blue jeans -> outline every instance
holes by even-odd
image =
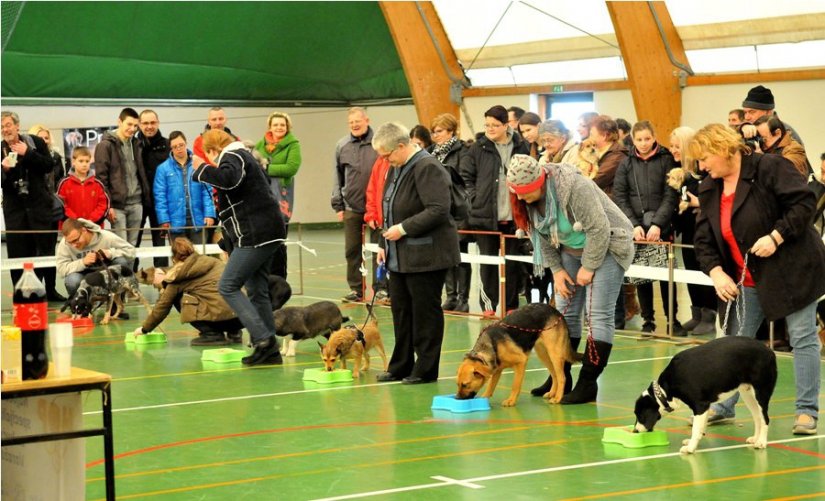
[[[564,313],[571,338],[580,338],[582,333],[582,314],[587,306],[588,314],[594,340],[612,344],[615,328],[615,322],[614,313],[617,297],[621,289],[625,272],[610,253],[607,253],[601,266],[595,271],[592,283],[584,288],[577,285],[573,296],[570,301],[556,294],[556,302],[558,310]],[[574,281],[581,266],[581,256],[576,256],[565,252],[561,252],[562,266]]]
[[[790,344],[793,349],[795,380],[796,384],[796,414],[807,414],[818,419],[818,399],[820,388],[820,347],[815,316],[817,302],[815,301],[801,309],[788,315],[786,319]],[[758,328],[765,317],[759,303],[757,290],[753,287],[744,287],[744,293],[730,308],[727,335],[738,335],[754,338]],[[735,413],[735,405],[739,397],[738,393],[724,401],[712,406],[713,411],[726,417],[733,417]],[[740,301],[743,301],[745,312],[741,328],[736,313],[737,308],[741,308]]]
[[[218,285],[218,291],[243,324],[250,334],[251,342],[256,344],[276,335],[271,302],[269,297],[268,272],[271,260],[278,247],[278,243],[272,243],[264,246],[255,248],[245,247],[236,247],[231,253],[224,272]],[[246,296],[241,290],[242,286],[246,288]]]
[[[73,296],[76,292],[85,276],[97,270],[95,269],[87,269],[80,272],[69,273],[64,279],[64,283],[69,297]],[[125,266],[131,270],[133,267],[133,260],[130,260],[123,257],[117,257],[112,260],[113,264],[117,264]]]

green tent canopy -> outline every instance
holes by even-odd
[[[393,40],[377,2],[2,2],[2,98],[38,98],[43,100],[134,99],[181,101],[288,101],[324,104],[372,100],[409,99],[411,94]]]

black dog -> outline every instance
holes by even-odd
[[[273,311],[281,309],[286,302],[291,298],[292,292],[291,287],[285,279],[277,275],[268,275],[268,283],[272,308]]]
[[[136,275],[128,266],[114,264],[88,274],[82,280],[77,290],[67,302],[61,310],[62,311],[69,307],[74,317],[89,317],[96,307],[102,304],[106,303],[106,311],[100,325],[106,325],[112,317],[117,318],[123,310],[123,300],[127,292],[139,300],[151,312],[151,307],[140,292]],[[111,311],[114,303],[115,311]]]
[[[695,451],[707,425],[708,411],[711,404],[726,399],[738,389],[754,420],[754,435],[746,440],[757,449],[766,448],[769,423],[768,407],[777,379],[776,359],[774,353],[759,341],[745,337],[730,336],[714,340],[700,346],[686,350],[676,355],[660,375],[638,398],[635,405],[636,424],[635,431],[642,432],[651,431],[664,412],[672,412],[675,401],[681,401],[693,411],[692,438],[684,440],[680,452],[689,454]]]
[[[322,301],[303,307],[285,307],[274,312],[274,317],[276,332],[278,336],[290,337],[289,342],[284,342],[283,351],[284,356],[294,356],[295,345],[298,341],[322,335],[328,339],[331,333],[339,329],[344,322],[349,321],[349,318],[342,315],[336,303],[329,301]]]

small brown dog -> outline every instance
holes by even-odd
[[[690,206],[686,196],[683,192],[682,188],[685,182],[685,171],[680,167],[675,167],[668,172],[667,183],[670,187],[677,191],[680,195],[680,201],[678,207],[679,214],[681,214]]]
[[[594,139],[588,138],[579,145],[578,166],[584,176],[594,180],[598,172],[599,157]]]
[[[149,285],[154,287],[159,290],[161,290],[160,282],[156,284],[155,281],[155,274],[157,270],[165,273],[165,269],[161,268],[150,267],[148,268],[142,268],[137,271],[136,275],[139,283],[145,285]]]
[[[325,345],[318,343],[326,371],[333,371],[336,363],[340,359],[342,368],[346,369],[346,359],[353,359],[353,377],[357,378],[360,374],[360,369],[369,370],[370,362],[369,352],[375,347],[383,361],[383,371],[387,370],[388,362],[377,321],[371,309],[368,307],[368,320],[361,330],[353,325],[344,326],[331,334],[328,341]]]
[[[535,347],[537,355],[552,374],[552,388],[543,397],[556,404],[562,399],[566,380],[564,364],[580,361],[581,355],[572,350],[565,318],[554,308],[547,304],[535,303],[524,306],[506,316],[502,321],[491,324],[481,332],[474,347],[465,357],[458,370],[456,399],[472,399],[489,379],[489,384],[482,396],[488,398],[492,396],[503,370],[507,368],[513,368],[514,378],[511,393],[501,404],[505,407],[515,406],[521,389],[530,352]]]

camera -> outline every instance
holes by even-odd
[[[19,179],[14,183],[18,196],[29,196],[29,184],[27,180],[23,179]]]

